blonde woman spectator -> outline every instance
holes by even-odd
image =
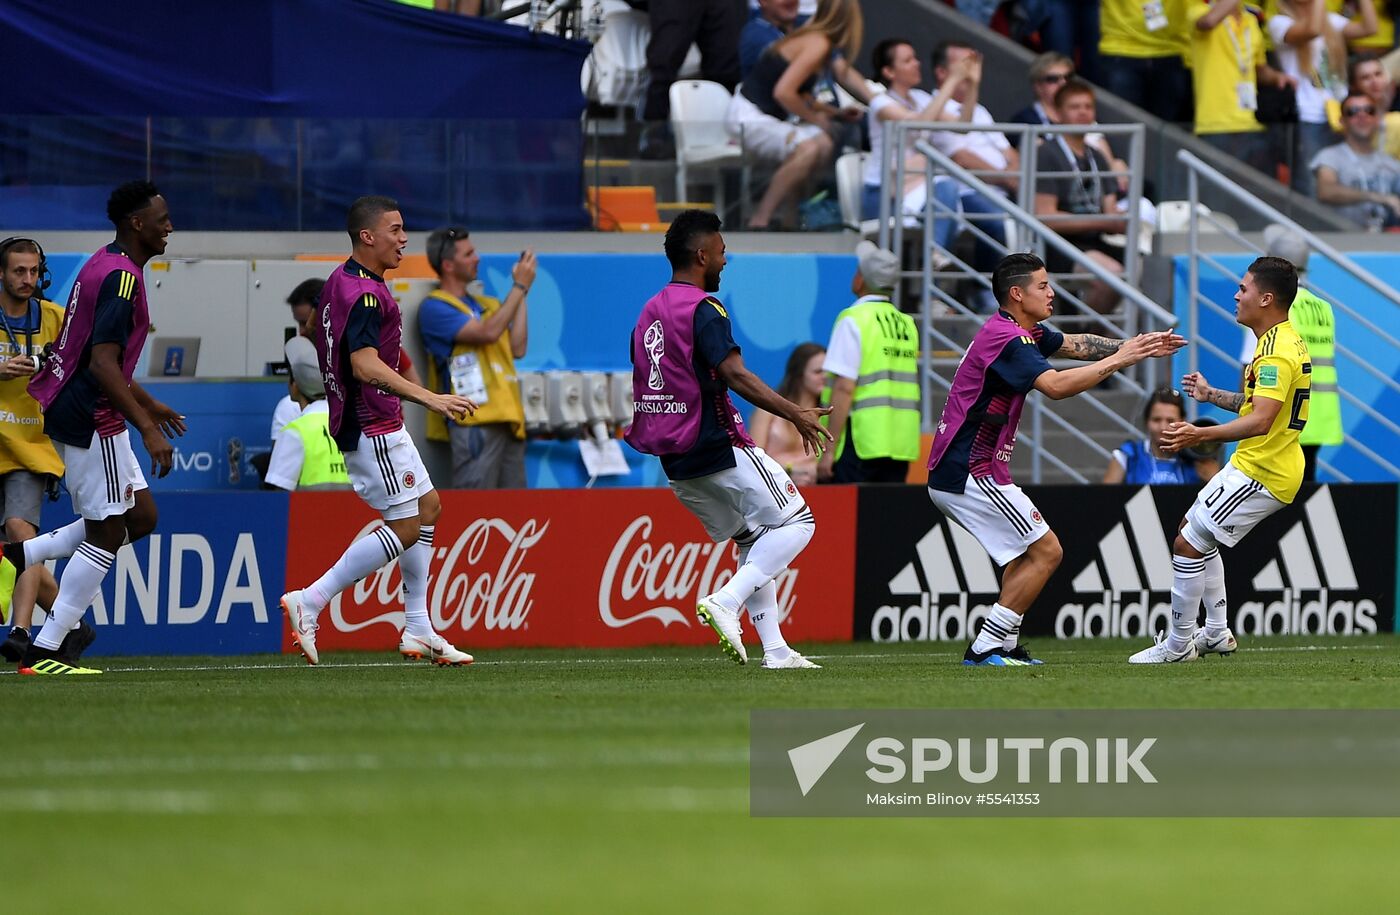
[[[726,128],[732,137],[740,138],[746,151],[759,160],[780,164],[749,221],[749,229],[768,228],[780,206],[796,224],[796,202],[805,185],[831,162],[835,146],[833,135],[837,120],[856,121],[862,116],[859,108],[839,109],[816,100],[813,91],[820,75],[830,66],[834,51],[842,52],[848,61],[859,51],[863,38],[863,18],[858,0],[821,0],[812,19],[789,35],[769,46],[735,93],[726,117]]]
[[[1324,0],[1279,0],[1279,12],[1268,21],[1267,26],[1283,72],[1294,79],[1299,121],[1294,130],[1293,159],[1291,164],[1292,186],[1302,194],[1315,195],[1316,182],[1309,165],[1319,151],[1335,141],[1328,120],[1328,102],[1340,102],[1346,93],[1347,53],[1345,42],[1371,35],[1376,31],[1376,18],[1373,0],[1357,0],[1362,20],[1352,23],[1338,13],[1328,13]]]
[[[818,456],[806,452],[802,439],[793,424],[756,407],[747,428],[756,445],[784,467],[796,485],[816,485]],[[826,350],[819,343],[807,342],[796,346],[788,358],[783,378],[776,390],[782,397],[803,408],[818,408],[826,380],[823,365]]]

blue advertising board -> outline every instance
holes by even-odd
[[[93,623],[99,636],[90,651],[91,655],[194,654],[239,654],[280,651],[283,625],[278,601],[285,587],[289,501],[285,493],[164,493],[157,496],[159,519],[156,532],[133,545],[121,549],[87,618]],[[42,526],[49,531],[74,519],[66,498],[44,506]]]

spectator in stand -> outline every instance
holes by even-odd
[[[1152,394],[1144,411],[1143,422],[1148,438],[1126,441],[1113,452],[1102,479],[1104,484],[1153,485],[1198,485],[1209,481],[1220,469],[1218,456],[1194,458],[1184,453],[1169,454],[1162,451],[1162,435],[1171,424],[1185,422],[1187,418],[1184,399],[1180,393],[1170,388],[1162,388]]]
[[[740,35],[740,67],[742,77],[747,78],[765,49],[770,45],[786,36],[806,22],[808,17],[799,14],[799,0],[759,0]]]
[[[1349,80],[1350,92],[1367,95],[1376,106],[1379,113],[1377,148],[1396,158],[1400,158],[1400,111],[1393,110],[1396,93],[1394,80],[1379,58],[1371,54],[1365,54],[1352,60],[1349,70]],[[1331,123],[1335,130],[1341,131],[1341,110],[1337,108],[1335,123]],[[1333,119],[1329,110],[1329,123]]]
[[[1055,93],[1066,81],[1075,76],[1073,61],[1060,52],[1050,51],[1037,56],[1032,62],[1029,74],[1035,101],[1011,116],[1008,120],[1012,123],[1035,124],[1057,124],[1054,102]],[[1110,163],[1114,172],[1128,172],[1129,168],[1125,161],[1115,156],[1104,134],[1092,133],[1085,138],[1089,145],[1099,150]],[[1128,179],[1126,174],[1118,179],[1119,196],[1126,195],[1128,191]],[[1019,136],[1010,137],[1012,143],[1019,148]]]
[[[744,0],[649,0],[648,7],[651,33],[646,52],[648,82],[642,115],[647,127],[642,136],[640,154],[644,159],[671,159],[675,153],[669,126],[669,93],[692,43],[697,44],[701,54],[701,78],[719,83],[731,92],[740,80],[739,47],[745,16]]]
[[[1372,34],[1349,41],[1349,48],[1353,54],[1385,55],[1396,47],[1396,38],[1394,18],[1390,6],[1389,0],[1373,0],[1376,19],[1376,29]],[[1352,13],[1350,19],[1352,23],[1364,23],[1364,12],[1358,3],[1350,2],[1343,5],[1344,10],[1349,7]]]
[[[1318,200],[1335,207],[1340,214],[1372,232],[1400,226],[1400,161],[1375,148],[1380,111],[1370,97],[1359,93],[1352,93],[1342,103],[1344,142],[1321,149],[1309,164],[1315,176]]]
[[[791,422],[756,407],[747,428],[756,445],[783,466],[796,485],[803,486],[816,484],[818,455],[806,453],[801,436]],[[826,380],[823,365],[826,351],[819,343],[807,342],[795,347],[787,361],[782,381],[776,389],[781,396],[802,408],[819,409]]]
[[[1044,6],[1046,17],[1039,26],[1040,46],[1048,53],[1057,53],[1072,63],[1077,53],[1080,73],[1090,82],[1099,82],[1101,75],[1099,52],[1100,30],[1100,0],[1045,0]]]
[[[759,160],[779,164],[748,224],[749,229],[767,229],[780,207],[796,226],[796,202],[807,183],[828,167],[835,148],[833,137],[836,119],[852,122],[863,116],[860,108],[840,109],[816,100],[812,89],[838,49],[849,58],[859,50],[863,35],[863,20],[858,0],[822,0],[814,17],[791,34],[768,47],[732,99],[726,118],[726,127],[731,136],[739,139],[747,152]]]
[[[1085,133],[1064,133],[1044,142],[1036,152],[1038,179],[1035,197],[1035,211],[1050,227],[1085,253],[1099,265],[1115,274],[1122,274],[1123,249],[1104,241],[1102,235],[1125,232],[1125,219],[1118,213],[1116,183],[1104,173],[1111,169],[1102,153],[1088,145]],[[1071,79],[1057,91],[1054,102],[1059,122],[1068,125],[1093,125],[1096,114],[1094,89],[1082,80]],[[1083,297],[1085,304],[1100,313],[1111,311],[1120,298],[1108,285],[1095,279]],[[1070,258],[1051,248],[1047,253],[1047,269],[1053,273],[1074,272],[1074,265]],[[1065,173],[1066,177],[1044,177],[1048,173]]]
[[[1103,0],[1101,7],[1100,72],[1104,89],[1166,121],[1183,124],[1191,119],[1191,79],[1186,67],[1190,52],[1189,34],[1186,28],[1185,0]]]
[[[1266,127],[1257,118],[1259,84],[1285,88],[1296,87],[1296,79],[1266,64],[1263,32],[1255,15],[1244,10],[1242,0],[1192,0],[1186,12],[1191,34],[1191,57],[1195,105],[1195,133],[1208,143],[1267,174],[1273,174],[1274,156]]]
[[[862,210],[865,218],[877,218],[879,214],[885,126],[887,122],[907,120],[932,121],[951,119],[945,110],[957,89],[965,81],[977,82],[980,78],[981,56],[966,57],[950,70],[948,78],[942,82],[936,95],[931,95],[918,87],[922,80],[920,60],[911,43],[901,37],[879,41],[872,54],[873,73],[888,88],[872,100],[868,112],[871,153],[865,165]],[[920,216],[924,211],[926,192],[924,157],[912,149],[916,134],[906,135],[907,146],[903,151],[906,171],[902,212]],[[941,177],[936,180],[936,192],[946,207],[958,209],[958,184],[949,178]],[[939,244],[946,247],[952,239],[953,221],[938,220]],[[966,120],[972,116],[972,107],[963,108],[961,119]],[[894,180],[894,172],[887,178]]]
[[[1311,164],[1318,152],[1336,139],[1328,123],[1327,104],[1329,100],[1340,100],[1346,92],[1346,41],[1374,34],[1376,27],[1375,11],[1372,0],[1358,0],[1363,20],[1353,24],[1340,14],[1328,13],[1324,0],[1279,0],[1279,12],[1266,23],[1282,71],[1294,79],[1299,122],[1294,129],[1293,159],[1290,164],[1292,188],[1313,197],[1316,187]]]

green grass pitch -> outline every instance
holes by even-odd
[[[804,646],[826,669],[776,673],[737,667],[710,650],[487,651],[471,669],[436,669],[383,654],[332,654],[313,670],[294,657],[95,659],[103,678],[0,678],[10,775],[0,793],[7,856],[0,905],[5,912],[712,911],[800,912],[983,909],[1083,912],[1366,912],[1392,909],[1400,822],[1380,819],[1252,820],[1224,819],[753,819],[747,814],[747,714],[752,707],[1296,708],[1400,706],[1400,638],[1257,640],[1236,656],[1179,666],[1129,667],[1123,660],[1140,645],[1117,641],[1032,644],[1048,664],[1034,669],[969,669],[947,644]]]

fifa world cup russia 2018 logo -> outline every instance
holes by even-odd
[[[651,390],[661,390],[665,384],[659,363],[664,353],[664,332],[661,320],[656,320],[645,331],[643,342],[651,368],[649,374],[648,385]]]

